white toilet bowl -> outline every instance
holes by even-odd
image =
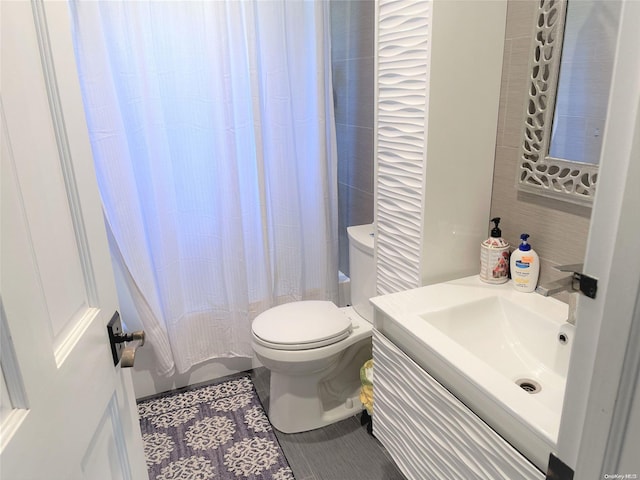
[[[316,301],[301,301],[274,307],[255,319],[253,327],[253,348],[257,357],[271,372],[268,416],[273,426],[284,433],[295,433],[319,428],[349,417],[361,411],[359,371],[364,362],[371,358],[371,343],[372,325],[364,319],[351,307],[339,308],[330,302]],[[273,331],[273,322],[279,322],[278,329]]]
[[[372,356],[371,343],[373,312],[369,299],[375,295],[375,272],[373,260],[374,240],[374,225],[348,226],[351,285],[351,300],[353,307],[339,308],[329,301],[298,301],[274,307],[258,315],[252,325],[252,345],[256,356],[271,372],[268,416],[273,426],[284,433],[293,433],[315,429],[331,424],[360,412],[363,408],[359,398],[360,385],[360,368]]]

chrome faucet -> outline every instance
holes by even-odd
[[[570,265],[554,266],[553,268],[562,272],[570,272],[571,275],[545,285],[540,285],[536,288],[536,292],[544,296],[551,296],[564,291],[572,292],[573,291],[579,291],[580,274],[582,274],[583,264],[572,264]]]
[[[545,285],[540,285],[536,288],[536,292],[544,296],[551,296],[565,291],[569,293],[568,298],[569,312],[567,322],[573,325],[576,323],[576,311],[577,301],[580,290],[580,279],[582,275],[583,264],[570,264],[572,265],[553,266],[554,269],[564,272],[569,272],[572,274]]]

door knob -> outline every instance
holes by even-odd
[[[140,346],[144,345],[145,337],[145,332],[141,330],[142,331],[136,331],[129,333],[121,333],[117,335],[114,341],[118,343],[136,341],[141,341]]]
[[[110,342],[114,365],[117,365],[122,359],[121,368],[133,367],[134,363],[136,350],[145,344],[145,331],[137,331],[129,333],[123,332],[119,313],[116,311],[107,326],[108,333]],[[124,344],[130,342],[129,346]]]
[[[145,331],[136,331],[129,334],[124,334],[123,337],[125,338],[129,338],[132,340],[124,340],[127,342],[131,342],[131,344],[127,345],[124,349],[122,353],[121,360],[121,368],[133,367],[134,365],[135,355],[138,348],[143,346],[145,341]]]

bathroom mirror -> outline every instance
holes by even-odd
[[[604,2],[596,0],[540,0],[537,7],[536,22],[529,66],[529,83],[523,132],[516,181],[519,190],[588,206],[592,204],[597,184],[598,168],[617,33],[620,5],[618,1]]]

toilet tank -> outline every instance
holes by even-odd
[[[347,228],[349,243],[349,259],[350,277],[351,303],[358,314],[371,323],[373,322],[373,307],[368,300],[376,295],[376,284],[374,258],[374,224],[365,224],[367,225],[352,226]]]

